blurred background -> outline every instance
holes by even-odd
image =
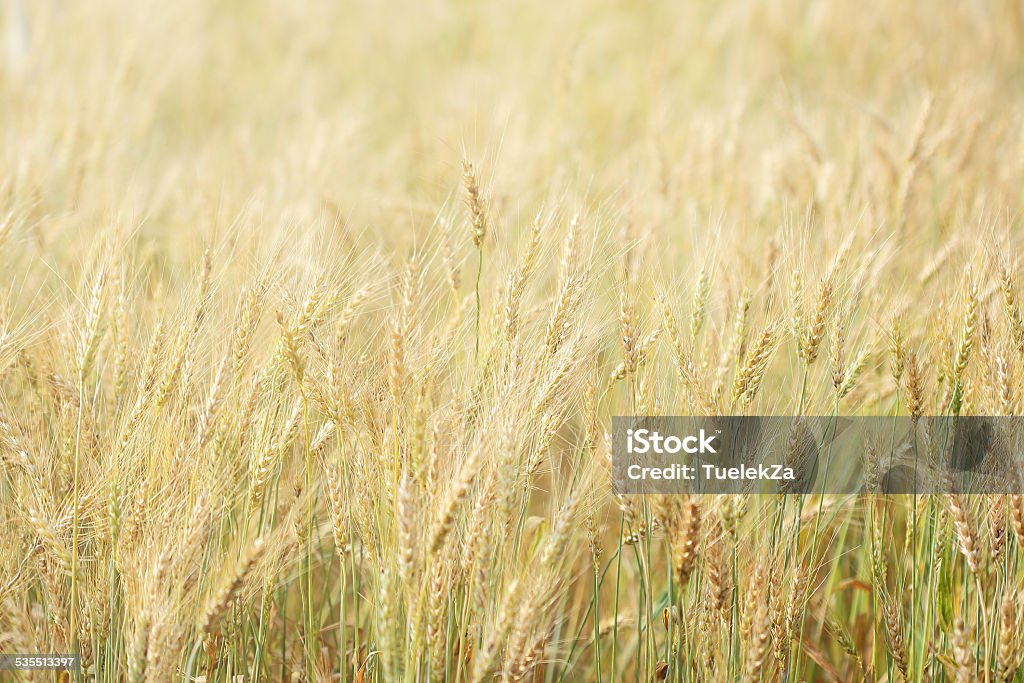
[[[570,197],[619,221],[660,228],[684,252],[712,239],[708,229],[747,232],[778,225],[786,207],[797,212],[847,193],[858,200],[844,205],[853,214],[897,224],[906,218],[939,223],[969,197],[1003,205],[1020,200],[1022,152],[1020,121],[1024,55],[1022,5],[1014,0],[894,4],[833,0],[806,2],[513,2],[174,2],[4,0],[5,67],[0,83],[3,191],[31,204],[39,241],[68,240],[58,225],[72,220],[83,234],[94,224],[125,220],[156,240],[215,230],[245,214],[255,236],[262,221],[302,224],[331,210],[363,240],[398,249],[425,232],[459,185],[459,162],[465,154],[481,164],[495,203],[494,214],[509,220],[542,201]],[[916,125],[923,127],[931,156],[915,179],[907,215],[892,216],[891,199]],[[984,158],[965,176],[956,172],[972,158]]]

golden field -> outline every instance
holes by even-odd
[[[1022,681],[1024,498],[1018,495],[834,496],[616,496],[611,493],[609,432],[613,415],[1020,415],[1024,398],[1024,274],[1021,257],[1024,174],[1024,7],[1012,0],[925,3],[782,2],[370,2],[6,1],[0,95],[0,653],[80,652],[84,680],[99,681],[925,681]],[[62,680],[57,673],[3,671],[0,680]],[[865,467],[877,461],[883,445],[865,449]]]

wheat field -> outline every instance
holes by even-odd
[[[850,0],[689,2],[376,2],[6,0],[0,105],[0,653],[79,653],[85,681],[534,681],[986,681],[1024,681],[1024,498],[1019,495],[612,495],[610,421],[616,415],[928,416],[1021,414],[1023,407],[1024,7],[1016,0],[857,3]],[[0,671],[0,680],[66,681],[68,673]],[[885,444],[863,451],[869,472]]]

